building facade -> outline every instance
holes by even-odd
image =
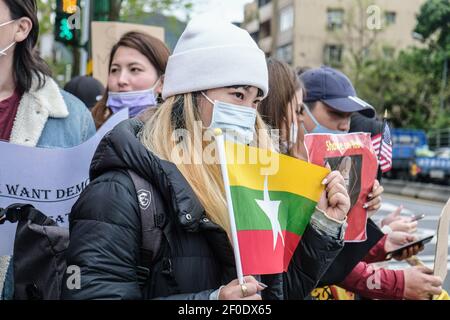
[[[343,68],[353,60],[370,55],[374,56],[378,55],[393,56],[402,49],[421,44],[412,34],[416,24],[416,16],[425,0],[271,0],[255,0],[245,6],[245,16],[243,26],[252,36],[267,55],[276,57],[296,67],[315,67],[325,64]]]

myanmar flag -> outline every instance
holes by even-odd
[[[244,275],[274,274],[286,271],[295,250],[307,226],[324,189],[321,183],[330,170],[294,158],[265,150],[233,143],[226,141],[225,145],[226,165],[228,177],[225,185],[229,184],[234,219],[239,247],[239,254]]]

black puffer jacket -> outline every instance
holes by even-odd
[[[232,247],[224,230],[207,219],[203,208],[189,185],[174,164],[159,159],[145,148],[136,137],[142,126],[141,121],[133,119],[121,123],[103,139],[97,150],[92,163],[90,173],[91,182],[74,206],[70,215],[70,243],[67,254],[67,264],[79,266],[81,270],[81,290],[69,290],[64,286],[63,299],[207,299],[214,290],[236,278],[234,258]],[[315,286],[342,247],[341,243],[317,232],[314,228],[309,225],[290,265],[290,273],[265,276],[260,280],[269,286],[263,293],[264,299],[304,298]],[[165,232],[167,240],[162,247],[152,271],[150,279],[142,290],[138,284],[137,267],[140,257],[141,226],[136,191],[126,169],[131,169],[151,183],[155,191],[154,198],[158,213],[162,212],[166,216]]]

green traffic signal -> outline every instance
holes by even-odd
[[[73,40],[74,36],[73,32],[70,30],[67,17],[60,20],[60,25],[59,29],[60,29],[59,37],[62,39],[69,41]]]
[[[74,16],[80,13],[70,11],[76,6],[78,7],[78,1],[72,0],[56,0],[55,17],[54,32],[55,40],[69,46],[78,46],[79,34],[78,30],[76,28],[76,19],[78,19],[78,16]]]

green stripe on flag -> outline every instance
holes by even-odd
[[[231,186],[231,194],[236,222],[237,230],[271,230],[272,228],[269,219],[259,206],[255,200],[263,200],[263,191],[255,190],[239,186]],[[279,208],[279,220],[282,230],[286,230],[301,236],[309,222],[313,212],[317,203],[305,197],[287,192],[273,191],[269,191],[269,196],[271,201],[281,201]]]

